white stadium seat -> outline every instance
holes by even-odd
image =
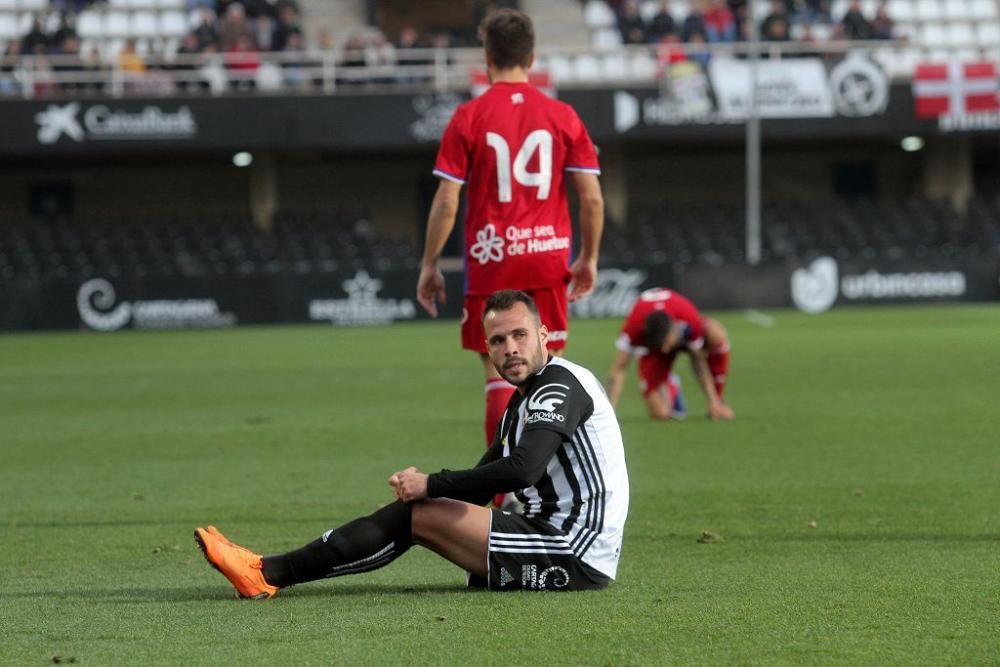
[[[132,14],[130,22],[130,34],[136,37],[155,37],[159,35],[159,28],[156,13],[148,11],[138,11]]]
[[[913,0],[890,0],[888,7],[888,11],[891,18],[896,22],[907,22],[915,19],[915,9]]]
[[[629,67],[624,53],[611,53],[603,56],[603,69],[605,77],[611,81],[621,81],[625,79],[629,76]]]
[[[157,0],[157,6],[163,10],[184,10],[187,6],[186,0]]]
[[[942,46],[947,44],[948,38],[944,27],[941,23],[933,22],[923,24],[920,35],[922,45],[931,48]]]
[[[573,81],[573,66],[571,61],[564,56],[558,55],[549,56],[548,63],[548,68],[556,85],[563,83],[567,83]]]
[[[0,39],[14,39],[18,38],[23,34],[20,30],[17,19],[13,14],[0,14]]]
[[[945,14],[949,19],[956,20],[963,20],[973,18],[971,3],[967,0],[945,0],[944,9]]]
[[[102,16],[96,10],[85,10],[78,16],[76,24],[76,29],[79,36],[84,39],[96,39],[104,36]]]
[[[189,28],[187,18],[184,13],[177,11],[163,12],[160,16],[160,33],[165,37],[182,37],[189,32]]]
[[[104,34],[110,37],[127,37],[130,32],[129,18],[127,12],[109,11],[104,18]]]
[[[584,7],[584,21],[587,26],[592,29],[596,29],[608,27],[612,27],[616,25],[616,18],[613,11],[604,0],[588,0]]]
[[[47,11],[50,7],[48,0],[20,0],[19,4],[19,8],[21,11],[40,12]]]
[[[582,82],[594,82],[602,80],[601,66],[596,56],[588,53],[578,54],[574,59],[574,72],[576,80]]]
[[[128,7],[133,10],[152,9],[156,9],[156,4],[155,0],[128,0]]]
[[[948,38],[951,44],[957,47],[966,47],[975,44],[975,36],[972,24],[961,22],[950,24],[947,29]]]
[[[980,46],[991,47],[1000,44],[1000,24],[993,22],[984,22],[977,25],[977,41]]]
[[[690,5],[688,0],[672,0],[670,7],[671,14],[677,24],[682,25],[684,20],[690,13]]]
[[[0,12],[13,12],[18,9],[18,5],[17,0],[0,0]]]
[[[977,19],[995,19],[998,15],[997,6],[995,0],[969,0],[970,4],[970,14]]]
[[[935,21],[943,18],[943,14],[941,4],[936,0],[917,0],[916,9],[917,17],[922,21]]]
[[[599,51],[604,51],[615,50],[622,46],[622,39],[621,34],[617,29],[611,28],[601,28],[593,32],[592,37],[592,44],[593,48]]]

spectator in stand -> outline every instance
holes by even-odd
[[[637,0],[626,0],[617,16],[617,24],[624,44],[642,44],[647,42],[647,35],[646,26],[641,15],[639,1]]]
[[[847,10],[840,23],[837,31],[838,35],[851,40],[862,40],[871,39],[873,35],[873,28],[872,24],[864,15],[861,4],[861,0],[851,0]]]
[[[80,58],[79,41],[75,33],[66,32],[58,46],[54,51],[54,55],[58,56],[53,65],[53,72],[71,79],[76,78],[77,80],[71,80],[61,84],[62,90],[75,91],[83,89],[85,85],[79,79],[84,70],[83,64]]]
[[[770,13],[762,20],[760,33],[762,41],[773,42],[786,42],[791,40],[789,17],[785,3],[781,0],[772,0],[770,8]]]
[[[806,25],[819,22],[828,23],[832,20],[831,5],[831,0],[796,0],[794,9],[791,14],[793,21]]]
[[[889,13],[887,0],[882,0],[878,6],[872,24],[873,38],[888,40],[893,39],[894,35],[894,22]]]
[[[215,13],[211,8],[203,7],[197,11],[195,22],[196,26],[192,32],[197,37],[198,45],[197,51],[201,52],[211,45],[218,45],[220,39],[219,34],[217,17]]]
[[[253,41],[248,33],[237,37],[235,43],[225,50],[225,62],[226,68],[229,73],[231,87],[236,89],[253,90],[256,86],[255,78],[260,65],[260,57],[254,47]]]
[[[146,71],[146,64],[144,59],[137,52],[135,39],[128,39],[119,54],[117,60],[119,69],[123,72],[130,78],[141,77]]]
[[[50,42],[57,52],[64,48],[64,43],[68,37],[78,38],[75,23],[75,15],[65,13],[60,16],[59,25],[55,32],[51,35]],[[78,41],[76,46],[79,46]]]
[[[684,49],[682,40],[676,31],[672,31],[663,35],[657,43],[656,48],[658,67],[661,74],[671,65],[688,60],[687,55]]]
[[[250,24],[251,34],[253,44],[256,50],[260,52],[267,52],[276,50],[273,45],[274,41],[275,24],[269,15],[257,15]]]
[[[243,5],[238,2],[233,2],[227,7],[223,17],[221,29],[219,34],[221,50],[229,51],[237,47],[244,39],[252,41],[249,25]]]
[[[277,51],[284,51],[288,40],[292,34],[298,34],[303,42],[301,16],[296,6],[289,4],[284,4],[278,10],[278,17],[277,24],[274,31],[272,42],[273,49]]]
[[[708,46],[708,40],[705,34],[701,32],[692,32],[688,40],[690,48],[687,54],[687,59],[697,63],[706,69],[711,61],[711,53]]]
[[[671,13],[668,0],[661,0],[658,11],[652,18],[649,24],[647,34],[650,42],[659,44],[666,37],[671,35],[676,38],[677,36],[677,28],[676,23]]]
[[[21,42],[17,40],[12,40],[7,44],[5,52],[0,56],[0,95],[8,95],[20,93],[20,84],[15,76],[15,71],[21,52]]]
[[[289,59],[282,61],[281,67],[286,84],[292,87],[303,87],[307,84],[306,63],[306,53],[304,39],[301,32],[290,32],[287,36],[282,53],[287,55]]]
[[[176,74],[176,86],[182,91],[207,91],[209,87],[208,83],[195,73],[203,66],[201,62],[203,53],[199,35],[194,31],[184,36],[177,52],[178,59],[173,66],[173,70]]]
[[[697,0],[684,20],[681,31],[681,36],[684,42],[690,42],[693,34],[699,34],[707,40],[707,27],[705,21],[705,11],[707,0]]]
[[[737,32],[735,19],[725,0],[709,0],[704,15],[704,20],[706,27],[706,36],[709,42],[732,42],[736,40]]]
[[[50,45],[50,38],[43,28],[40,18],[36,16],[33,20],[30,29],[22,38],[20,44],[20,53],[26,55],[42,55],[48,52]]]
[[[771,32],[771,24],[777,21],[783,21],[786,25],[788,22],[788,15],[785,4],[782,0],[771,0],[769,7],[769,11],[760,24],[760,34],[762,39],[768,39],[764,36]]]

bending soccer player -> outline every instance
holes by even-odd
[[[674,360],[680,351],[690,354],[693,372],[706,398],[708,417],[713,420],[728,420],[735,416],[732,408],[722,401],[728,370],[730,346],[726,330],[718,321],[701,315],[692,302],[678,293],[669,289],[653,288],[642,293],[627,317],[616,343],[618,351],[608,374],[608,393],[611,404],[616,406],[622,390],[625,372],[633,356],[637,356],[640,387],[650,418],[666,420],[679,417],[676,412],[680,396],[680,382],[672,372]]]
[[[487,298],[483,318],[489,354],[498,372],[517,389],[504,414],[495,440],[474,469],[426,474],[411,466],[388,477],[397,500],[371,514],[324,533],[319,539],[288,553],[265,557],[230,542],[214,527],[195,529],[195,539],[208,561],[232,583],[240,597],[259,599],[273,597],[281,588],[320,579],[371,571],[389,564],[415,544],[426,547],[469,572],[468,585],[500,590],[579,590],[605,587],[616,575],[629,498],[629,485],[620,430],[613,410],[596,378],[587,369],[549,354],[546,347],[548,333],[531,298],[523,292],[504,290]],[[483,507],[496,493],[513,492],[524,508],[516,513]]]
[[[485,348],[481,319],[485,298],[498,289],[520,289],[533,296],[549,333],[547,347],[557,353],[565,347],[568,334],[568,303],[591,293],[596,282],[598,254],[604,221],[604,202],[598,177],[601,168],[590,136],[573,108],[544,94],[529,83],[528,72],[533,63],[535,36],[531,19],[519,11],[503,9],[488,15],[481,27],[490,88],[481,96],[458,107],[443,134],[433,173],[440,181],[428,216],[425,245],[417,288],[417,300],[433,318],[445,299],[445,280],[439,268],[439,258],[456,222],[462,186],[468,183],[465,229],[465,291],[461,333],[462,347],[480,354],[485,375],[485,440],[488,447],[514,388],[495,369]],[[569,264],[572,232],[565,183],[570,181],[579,201],[580,233],[577,258]]]

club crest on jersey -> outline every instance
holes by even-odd
[[[550,383],[539,388],[529,399],[527,408],[529,412],[526,419],[526,424],[541,422],[565,422],[565,416],[554,411],[565,402],[568,396],[569,386],[556,383]]]

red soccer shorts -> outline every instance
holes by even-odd
[[[638,370],[641,391],[644,397],[648,396],[668,381],[675,358],[676,351],[668,355],[652,353],[640,357],[638,364]]]
[[[549,336],[547,346],[549,350],[560,350],[565,348],[568,334],[568,303],[565,285],[561,285],[557,287],[532,290],[525,290],[535,301],[543,324],[548,328]],[[482,315],[487,295],[465,295],[461,328],[462,347],[483,354],[487,353],[484,329],[482,323]]]

